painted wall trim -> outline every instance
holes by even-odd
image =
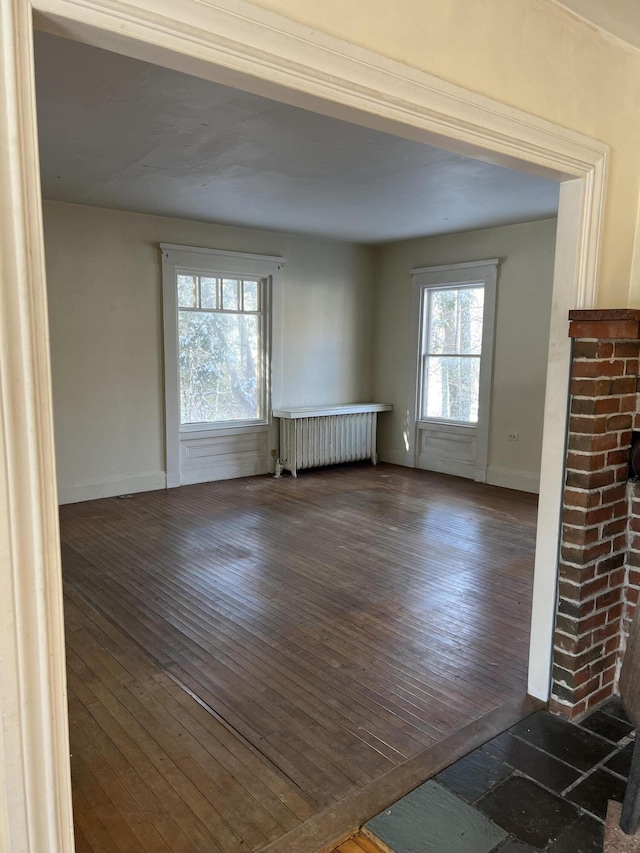
[[[466,430],[474,430],[474,461],[472,465],[455,462],[449,470],[461,476],[469,476],[478,482],[486,482],[490,427],[491,400],[497,300],[498,275],[500,258],[411,269],[413,296],[413,303],[412,356],[410,399],[408,403],[409,419],[409,431],[438,429],[442,433],[449,432],[453,435],[463,436]],[[484,283],[484,304],[479,386],[479,415],[477,424],[461,425],[435,419],[424,419],[424,424],[419,421],[419,410],[422,406],[420,384],[425,315],[424,310],[424,300],[429,289],[444,289],[472,284]],[[446,471],[439,459],[421,452],[423,440],[412,434],[409,439],[416,455],[416,466]]]
[[[114,0],[33,0],[37,27],[199,76],[378,129],[473,156],[488,150],[500,155],[500,164],[517,168],[526,162],[530,172],[554,179],[585,178],[585,213],[590,239],[581,241],[579,255],[580,273],[577,284],[580,303],[596,305],[599,240],[609,146],[605,144],[373,52],[318,31],[241,0],[216,0],[208,4],[192,0],[130,0],[129,4]],[[2,0],[25,5],[28,0]]]
[[[26,1],[2,0],[0,7],[0,589],[0,708],[2,723],[0,730],[0,839],[12,853],[71,852],[74,846],[72,821],[63,616],[48,327],[36,121],[31,10]]]
[[[534,472],[508,468],[503,466],[495,466],[489,465],[486,470],[486,483],[494,486],[537,494],[539,490],[540,475]],[[411,468],[415,466],[409,453],[405,451],[386,448],[379,448],[378,456],[380,461],[387,463]]]
[[[446,272],[452,274],[457,271],[461,273],[462,277],[455,279],[459,282],[470,281],[474,281],[476,277],[472,276],[468,278],[465,277],[464,271],[478,268],[489,267],[497,267],[500,262],[499,258],[488,259],[475,261],[414,268],[409,271],[412,276],[426,274]],[[413,283],[417,285],[418,281]]]
[[[528,684],[529,693],[547,702],[550,694],[560,543],[561,518],[563,501],[571,357],[571,342],[567,333],[568,312],[579,298],[575,288],[576,259],[588,237],[581,226],[583,222],[586,181],[562,182],[560,189],[546,387],[537,530],[533,589]],[[572,248],[577,254],[572,258]]]
[[[239,260],[253,262],[255,262],[260,265],[269,264],[274,264],[280,269],[288,260],[284,257],[223,250],[200,247],[186,246],[178,244],[160,243],[160,247],[163,252],[180,257],[182,253],[188,255],[199,254],[216,259],[216,264],[221,263],[227,258],[233,265]],[[183,263],[180,259],[179,263]]]
[[[595,307],[608,146],[239,0],[33,0],[0,0],[0,558],[0,583],[6,592],[2,603],[0,673],[3,707],[1,779],[6,798],[0,807],[1,831],[11,850],[26,853],[71,853],[73,848],[57,503],[31,27],[33,11],[41,28],[60,34],[361,124],[471,155],[490,152],[495,163],[516,168],[523,163],[536,174],[563,180],[577,178],[560,198],[559,234],[541,482],[541,509],[538,533],[529,691],[542,699],[548,695],[552,629],[566,414],[566,309]]]
[[[275,466],[268,450],[277,439],[277,431],[270,411],[281,399],[282,349],[282,270],[287,260],[281,257],[161,243],[163,291],[163,329],[165,408],[166,485],[170,488],[185,484],[266,473]],[[264,317],[264,375],[268,378],[264,390],[263,421],[256,423],[193,425],[181,425],[180,420],[179,389],[178,314],[176,278],[180,270],[236,276],[255,276],[262,279],[262,310]],[[271,440],[256,443],[250,462],[246,461],[244,449],[239,455],[236,470],[228,454],[219,466],[216,462],[219,447],[232,445],[229,437],[257,433],[267,428],[271,433]],[[203,439],[208,442],[213,458],[203,459],[199,470],[188,464],[189,448],[202,445]]]
[[[58,491],[58,499],[60,505],[68,504],[104,498],[163,489],[167,486],[167,478],[165,472],[152,472],[134,476],[87,483],[75,483],[60,487]]]
[[[538,494],[540,486],[540,475],[536,472],[514,469],[503,466],[494,466],[490,464],[487,469],[486,483],[504,488],[533,493]]]

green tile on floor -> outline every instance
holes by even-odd
[[[507,833],[475,809],[431,779],[367,823],[366,827],[397,853],[492,853],[507,837]]]

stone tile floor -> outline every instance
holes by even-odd
[[[568,722],[545,711],[539,711],[460,760],[367,823],[366,828],[398,853],[531,853],[536,850],[551,853],[601,853],[608,800],[622,801],[631,760],[634,732],[618,700],[613,700],[577,723]]]

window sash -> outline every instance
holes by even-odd
[[[209,314],[221,314],[230,315],[237,314],[251,316],[261,315],[263,312],[259,310],[253,311],[225,309],[217,309],[194,307],[186,307],[178,306],[178,312],[206,313]]]
[[[191,271],[176,270],[176,294],[178,311],[199,311],[215,313],[227,313],[258,314],[262,313],[264,304],[263,291],[265,284],[265,280],[252,277],[237,276],[232,277],[213,273],[198,273]],[[180,304],[180,296],[181,278],[194,280],[193,285],[196,305]],[[215,301],[217,305],[213,307],[202,304],[203,280],[214,283]],[[225,287],[226,283],[236,283],[236,307],[230,308],[225,306]],[[247,290],[249,285],[255,285],[255,294],[256,308],[248,308],[244,305],[247,301]]]
[[[180,431],[188,432],[199,429],[249,426],[268,423],[268,345],[267,322],[268,299],[267,295],[268,279],[263,279],[252,276],[226,276],[218,272],[207,271],[202,272],[177,268],[175,277],[178,365],[182,351],[179,331],[181,314],[253,317],[258,321],[257,335],[258,339],[255,363],[255,375],[258,391],[257,395],[258,413],[256,418],[242,418],[183,421],[182,396],[183,387],[181,371],[178,366],[178,408]],[[179,294],[179,276],[183,276],[195,279],[196,306],[181,306]],[[216,308],[200,307],[202,302],[202,279],[216,280]],[[236,281],[239,308],[225,308],[222,292],[223,281]],[[245,283],[256,284],[256,309],[244,310],[245,294]]]
[[[454,293],[459,294],[464,291],[481,290],[484,304],[484,283],[472,283],[461,285],[451,285],[435,287],[424,287],[427,297],[424,301],[423,309],[426,319],[423,328],[426,332],[423,344],[423,351],[427,351],[432,355],[482,355],[482,323],[480,329],[480,337],[479,350],[475,347],[473,352],[464,349],[461,341],[462,325],[462,302],[458,295],[456,299],[454,332],[455,340],[454,349],[450,352],[436,352],[428,349],[434,338],[434,316],[433,303],[435,298],[444,293]]]
[[[429,359],[456,359],[461,360],[468,359],[480,362],[482,357],[482,345],[484,329],[484,310],[480,338],[480,352],[460,352],[459,335],[458,330],[460,319],[460,301],[456,299],[456,350],[452,352],[438,352],[428,348],[433,339],[433,324],[432,299],[436,293],[474,289],[482,290],[484,299],[485,282],[472,282],[462,284],[425,285],[421,287],[422,303],[422,319],[420,349],[421,348],[418,417],[419,421],[431,421],[468,426],[477,426],[478,418],[474,420],[461,420],[444,416],[431,416],[427,414],[429,402],[428,397]],[[479,387],[474,390],[478,396]]]

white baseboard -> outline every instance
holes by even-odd
[[[487,476],[486,483],[505,488],[539,494],[540,478],[539,473],[508,468],[506,467],[489,465],[487,471]]]
[[[482,467],[474,467],[474,478],[475,482],[482,483],[487,483],[487,467],[486,466]]]
[[[406,467],[415,467],[414,461],[412,455],[403,450],[397,450],[385,448],[378,448],[378,457],[379,461],[399,465]]]
[[[158,472],[129,477],[117,478],[99,482],[72,484],[58,487],[58,501],[60,505],[74,503],[127,494],[164,489],[166,485],[166,473]]]
[[[486,471],[486,481],[483,477],[479,477],[476,470],[476,481],[515,490],[538,494],[540,478],[538,473],[499,466],[489,465]],[[405,451],[386,448],[379,448],[378,457],[380,461],[412,468],[415,467],[411,455]]]
[[[167,479],[164,471],[98,482],[74,484],[58,487],[58,499],[60,505],[80,502],[102,498],[162,489],[167,488]],[[539,493],[539,475],[531,472],[490,465],[487,470],[487,483],[496,486],[533,493]],[[227,469],[207,471],[201,479],[197,477],[183,479],[183,484],[211,479],[216,480],[268,473],[268,466],[242,465],[231,469]],[[404,451],[388,449],[380,449],[378,453],[380,461],[411,468],[415,467],[411,455]]]

